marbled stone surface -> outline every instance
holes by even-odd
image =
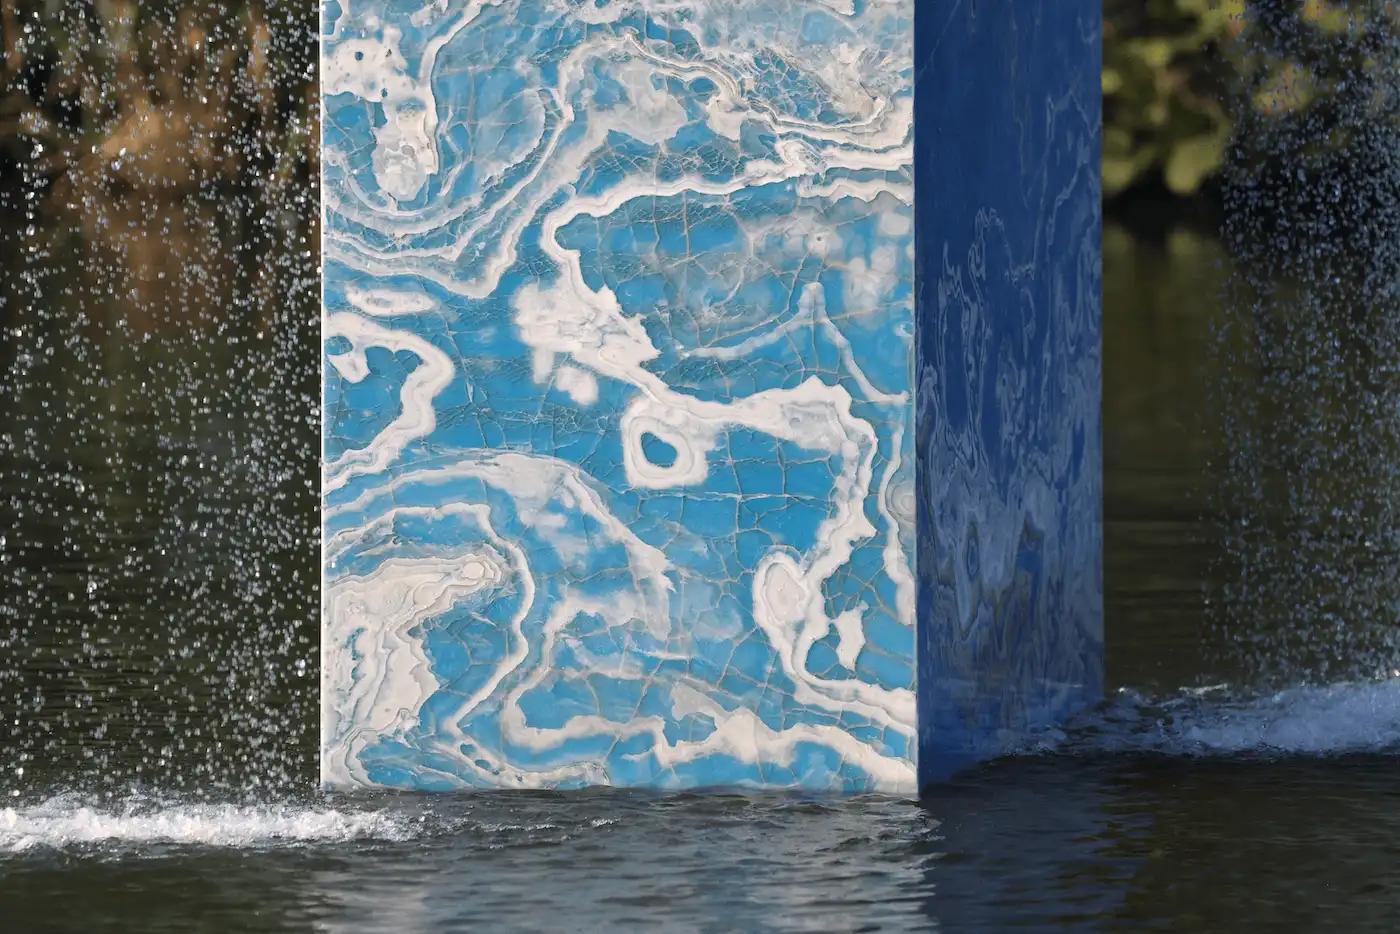
[[[907,792],[915,788],[915,491],[913,461],[913,0],[476,0],[327,2],[323,10],[324,458],[323,778],[329,785],[421,788],[745,784]]]

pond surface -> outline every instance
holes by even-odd
[[[231,930],[434,931],[461,930],[884,930],[1119,929],[1289,929],[1392,930],[1400,920],[1400,880],[1395,873],[1400,807],[1394,759],[1381,752],[1333,756],[1191,756],[1110,752],[1018,758],[991,764],[916,801],[715,795],[654,796],[618,792],[330,799],[251,806],[59,798],[0,811],[0,905],[13,930],[227,931]]]
[[[912,801],[731,794],[662,796],[613,792],[328,798],[315,794],[316,498],[316,297],[313,261],[270,266],[249,233],[212,207],[129,204],[103,222],[130,231],[118,256],[73,235],[17,232],[7,243],[0,345],[0,713],[0,914],[7,930],[582,930],[642,925],[687,930],[1289,927],[1392,930],[1400,919],[1400,681],[1357,679],[1384,668],[1337,665],[1340,676],[1268,693],[1253,689],[1252,665],[1210,603],[1233,571],[1216,516],[1221,354],[1212,349],[1226,270],[1214,237],[1185,227],[1138,238],[1111,224],[1106,235],[1105,298],[1108,664],[1113,696],[1080,722]],[[1280,631],[1314,625],[1308,606],[1272,621]],[[1367,567],[1394,569],[1393,554]]]

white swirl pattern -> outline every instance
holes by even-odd
[[[323,35],[326,406],[323,778],[328,784],[420,788],[742,784],[909,791],[915,786],[913,430],[912,0],[441,0],[430,4],[344,0],[326,5]]]

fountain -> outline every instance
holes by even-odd
[[[471,2],[404,12],[387,4],[326,5],[322,33],[324,266],[322,782],[331,787],[382,786],[415,789],[742,785],[910,793],[1097,699],[1102,683],[1098,153],[1100,9],[1087,1],[997,8],[980,3],[588,2]]]
[[[1393,869],[1395,759],[1400,752],[1400,342],[1399,4],[1392,0],[1107,1],[1103,445],[1099,425],[1096,13],[1076,1],[992,4],[986,0],[442,0],[411,16],[326,3],[326,50],[339,69],[318,68],[317,7],[293,0],[16,1],[0,17],[0,915],[16,930],[356,929],[573,928],[1389,928],[1400,907]],[[593,784],[711,787],[663,795],[646,788],[424,795],[415,790]],[[321,623],[329,628],[326,785],[316,739]],[[1100,454],[1105,462],[1106,639],[1098,628]],[[321,72],[329,82],[322,214]]]

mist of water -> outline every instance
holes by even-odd
[[[1400,665],[1400,201],[1400,5],[1388,0],[1329,5],[1320,24],[1299,16],[1302,4],[1270,1],[1253,4],[1238,50],[1250,78],[1235,106],[1236,132],[1225,179],[1225,238],[1235,264],[1225,299],[1229,312],[1217,346],[1226,358],[1217,398],[1228,450],[1217,507],[1227,548],[1215,617],[1256,679],[1273,684],[1394,676]]]
[[[28,787],[118,789],[144,784],[201,792],[223,787],[257,792],[309,784],[315,771],[318,443],[318,233],[314,9],[298,2],[226,4],[99,0],[91,4],[7,3],[0,80],[6,111],[0,122],[0,586],[0,788],[16,795]]]

